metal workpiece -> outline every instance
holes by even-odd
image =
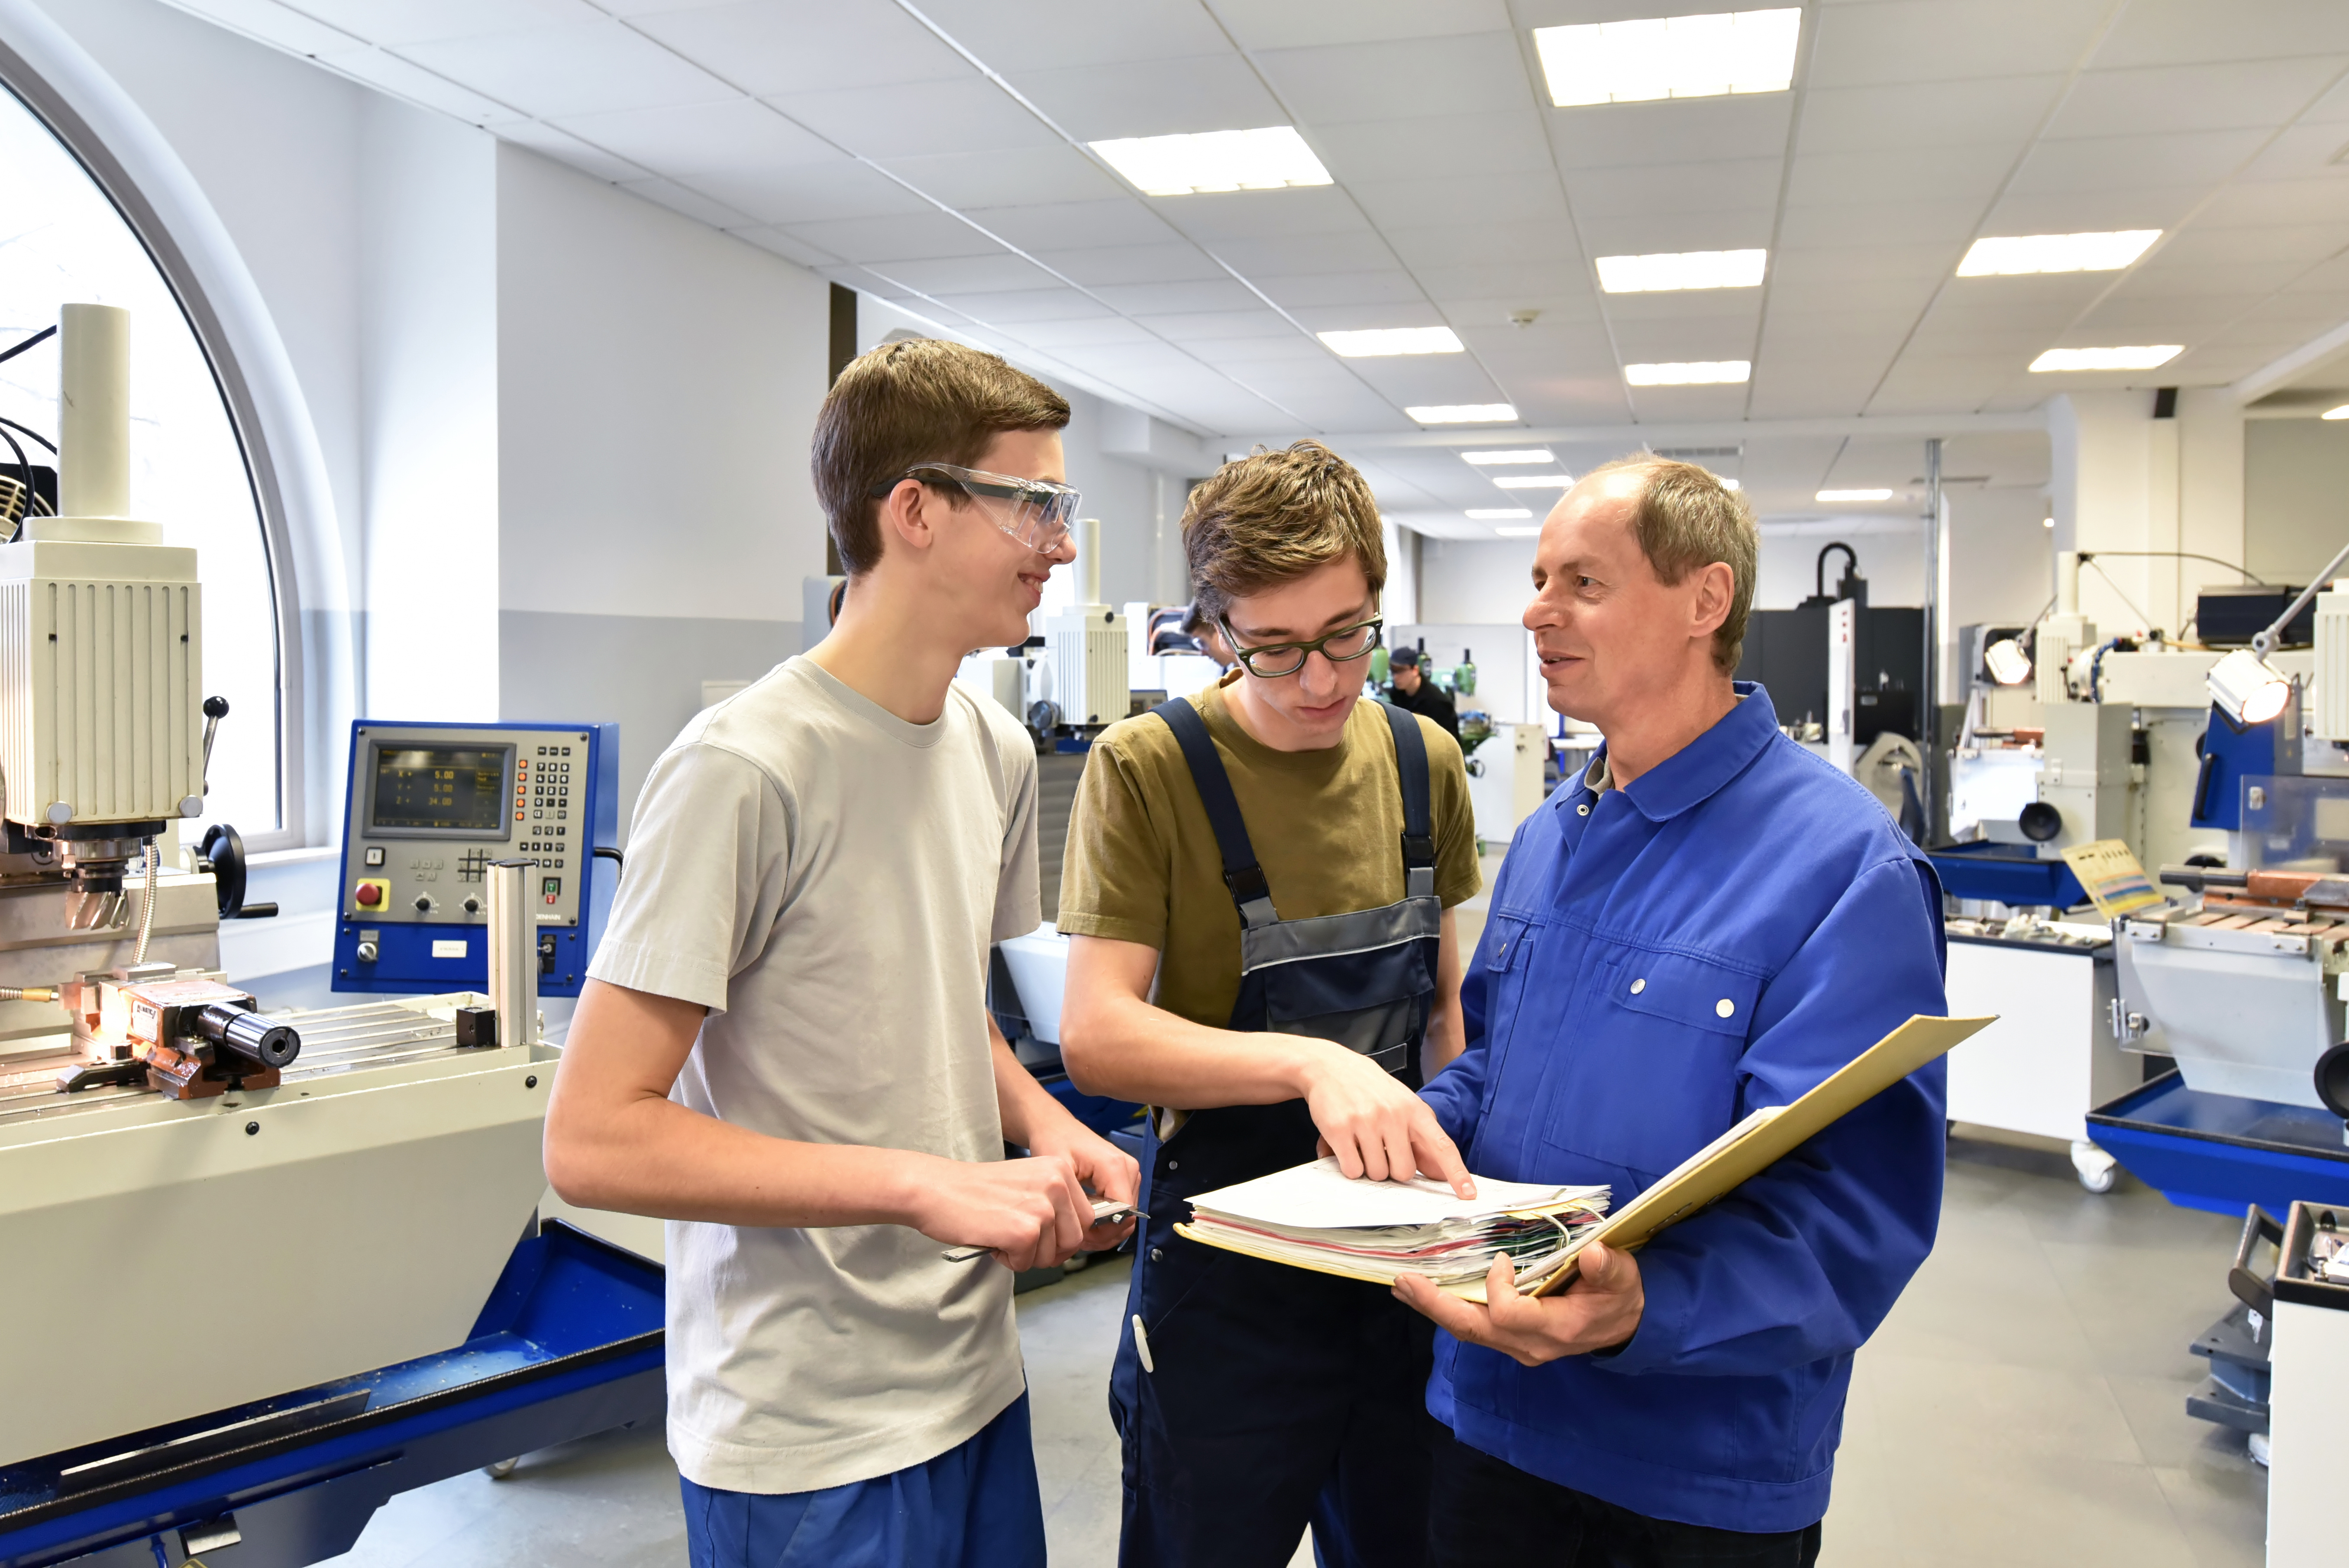
[[[519,861],[501,861],[485,869],[488,919],[488,992],[497,1022],[497,1038],[502,1042],[527,1042],[536,1040],[539,960],[531,883],[535,868]]]

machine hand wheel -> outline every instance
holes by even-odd
[[[208,865],[214,877],[219,918],[224,920],[237,918],[243,909],[247,885],[247,862],[241,836],[233,826],[216,823],[207,828],[199,846],[199,857]]]
[[[2313,1075],[2315,1090],[2321,1102],[2334,1115],[2349,1122],[2349,1041],[2333,1044],[2318,1057]]]

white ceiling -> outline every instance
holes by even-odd
[[[1811,0],[1790,93],[1553,109],[1529,36],[1534,27],[1702,8],[1671,0],[174,0],[187,9],[562,160],[961,333],[1211,434],[1268,440],[1330,433],[1366,466],[1391,513],[1431,533],[1485,535],[1460,510],[1510,502],[1447,447],[1409,443],[1404,405],[1509,400],[1573,468],[1641,444],[1738,447],[1719,462],[1770,515],[1810,513],[1822,485],[1911,487],[1927,427],[1955,431],[1946,471],[1976,483],[2044,483],[2047,446],[2014,418],[2064,388],[2237,383],[2349,317],[2349,5],[2332,0]],[[1294,123],[1337,181],[1327,188],[1143,198],[1083,148],[1090,140]],[[1953,267],[1976,235],[2160,227],[2164,238],[2123,273],[1956,279]],[[1767,247],[1762,288],[1602,296],[1590,264],[1600,254]],[[1463,355],[1348,361],[1328,353],[1314,331],[1443,323],[1468,345]],[[2155,373],[2029,376],[2024,366],[2049,346],[2183,342],[2187,352]],[[1620,366],[1644,360],[1751,358],[1749,386],[1627,389]],[[1524,432],[1481,427],[1464,441],[1524,445]],[[1858,420],[1883,419],[1900,434],[1852,433]]]

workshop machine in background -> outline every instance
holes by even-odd
[[[0,1563],[14,1568],[84,1559],[146,1567],[211,1551],[226,1562],[293,1566],[343,1552],[386,1497],[464,1469],[657,1415],[662,1406],[660,1270],[562,1226],[540,1234],[542,1119],[557,1060],[538,1018],[540,867],[498,866],[481,882],[484,983],[458,992],[269,1015],[220,968],[218,920],[265,912],[244,902],[241,841],[219,823],[183,864],[176,836],[203,811],[205,762],[227,705],[202,701],[202,594],[196,555],[129,511],[128,315],[78,304],[61,311],[60,514],[24,517],[0,559],[0,1255],[11,1260],[7,1317],[18,1341],[0,1365]]]
[[[338,992],[409,992],[482,986],[487,976],[486,871],[500,861],[517,860],[531,869],[540,995],[577,996],[594,948],[598,855],[616,861],[618,728],[616,723],[402,723],[361,720],[353,725],[347,779],[343,865],[331,986]]]

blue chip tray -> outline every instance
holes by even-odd
[[[1960,898],[1993,900],[2013,907],[2046,906],[2064,910],[2086,900],[2086,894],[2068,865],[2060,859],[2038,859],[2034,846],[1985,841],[1937,847],[1927,853],[1947,893]]]

